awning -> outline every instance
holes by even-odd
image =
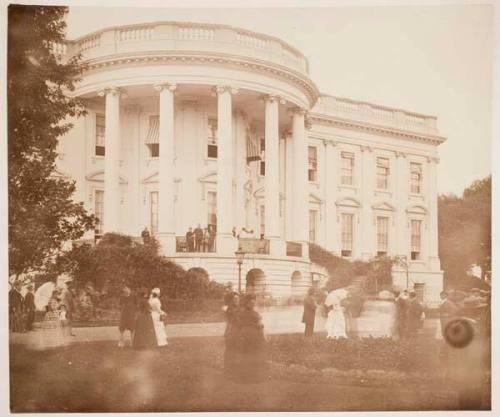
[[[158,115],[154,115],[149,117],[149,127],[147,135],[145,141],[146,144],[158,144],[159,142],[159,117]]]

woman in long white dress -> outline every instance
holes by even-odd
[[[167,336],[164,323],[164,319],[166,314],[161,307],[161,302],[159,298],[160,292],[160,288],[154,288],[151,293],[149,300],[149,304],[151,308],[151,314],[158,346],[164,346],[168,344],[167,340]]]
[[[347,338],[346,329],[346,320],[344,312],[344,308],[341,302],[342,301],[340,297],[331,297],[331,310],[329,311],[326,323],[327,339],[340,338]]]

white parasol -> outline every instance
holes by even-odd
[[[55,288],[55,284],[52,282],[47,282],[43,284],[36,290],[34,299],[35,303],[36,309],[42,312],[48,304],[52,296],[53,292]]]
[[[343,288],[339,288],[330,292],[327,296],[324,303],[327,306],[331,306],[334,304],[338,303],[342,300],[346,298],[348,296],[348,292],[347,290]]]

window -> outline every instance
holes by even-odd
[[[260,236],[265,236],[265,207],[266,206],[262,205],[260,207]]]
[[[95,216],[97,220],[95,228],[95,236],[100,237],[103,233],[103,222],[104,210],[103,212],[104,204],[104,191],[100,190],[95,190],[95,206],[94,208]]]
[[[386,256],[388,251],[389,227],[389,217],[377,217],[377,256]]]
[[[150,157],[159,157],[159,115],[153,115],[149,117],[149,126],[148,131],[145,142],[149,150]]]
[[[218,129],[218,124],[217,119],[213,118],[209,118],[207,125],[207,157],[216,159],[218,155],[217,141]]]
[[[354,153],[342,152],[341,155],[341,185],[354,185],[354,180],[353,176],[354,174]]]
[[[309,242],[314,243],[316,243],[317,235],[316,237],[317,223],[317,211],[315,210],[309,210]]]
[[[265,176],[265,139],[260,138],[260,151],[261,155],[260,166],[260,174],[261,176]]]
[[[217,220],[217,193],[213,191],[208,191],[207,194],[207,225],[210,225],[216,228]]]
[[[377,157],[377,188],[380,189],[387,190],[389,187],[389,181],[390,167],[389,158]]]
[[[96,114],[95,147],[95,156],[105,156],[105,116],[100,114]]]
[[[150,192],[150,229],[152,234],[156,234],[158,231],[158,192],[156,191],[152,191],[154,192]]]
[[[422,220],[411,220],[411,260],[419,260],[421,257],[421,226]]]
[[[317,180],[317,148],[315,147],[309,146],[308,149],[308,180],[312,182],[316,182]]]
[[[422,165],[418,163],[411,163],[410,166],[410,192],[416,194],[420,194],[422,191]]]
[[[354,215],[347,213],[343,213],[341,219],[342,220],[341,227],[341,255],[344,257],[351,257],[353,248],[353,221]]]

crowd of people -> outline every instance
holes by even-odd
[[[214,225],[209,225],[203,229],[199,223],[196,228],[189,227],[189,228],[185,235],[186,243],[186,248],[185,248],[187,252],[215,252],[215,246],[216,230]]]
[[[27,286],[27,291],[25,295],[22,294],[22,289],[23,285],[21,281],[15,281],[9,293],[9,327],[12,332],[20,332],[22,333],[33,330],[33,324],[35,320],[35,312],[34,287],[32,283]]]
[[[423,325],[425,318],[425,314],[423,305],[419,301],[415,292],[404,290],[396,296],[395,301],[396,309],[394,325],[393,338],[400,339],[411,338],[415,337]]]

